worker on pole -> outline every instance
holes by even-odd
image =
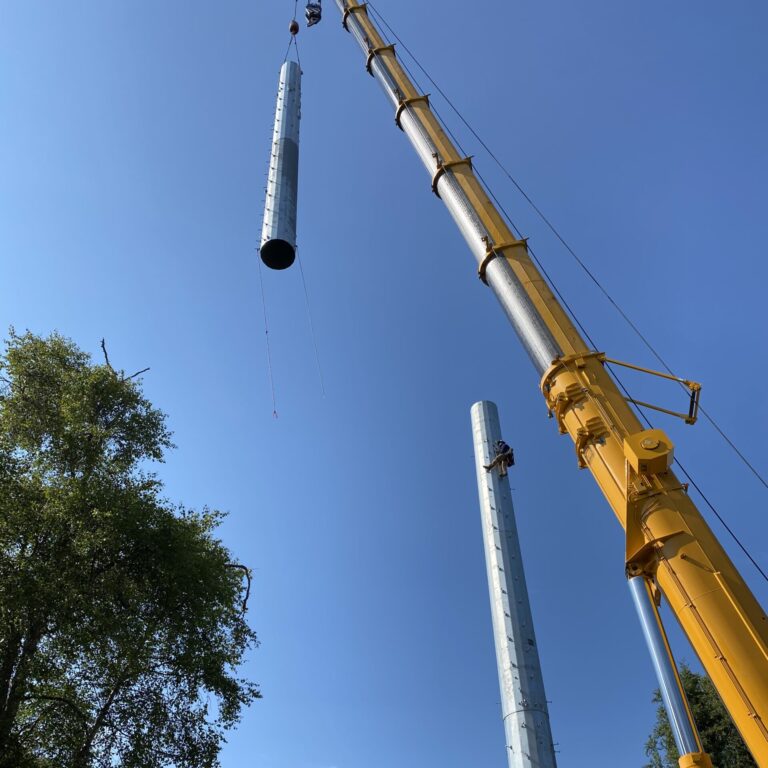
[[[483,466],[487,473],[498,466],[499,469],[499,476],[503,477],[507,476],[509,467],[514,466],[514,456],[513,449],[504,441],[500,439],[494,442],[494,457],[490,464]]]

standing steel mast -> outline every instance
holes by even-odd
[[[509,768],[557,768],[545,692],[508,478],[495,470],[488,472],[485,468],[493,459],[493,444],[501,438],[497,406],[488,400],[472,405],[471,415],[478,489],[481,510],[484,545],[504,724]]]

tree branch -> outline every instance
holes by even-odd
[[[83,742],[79,749],[75,758],[75,765],[85,765],[90,755],[94,740],[99,730],[102,726],[110,710],[117,695],[129,678],[129,676],[121,676],[115,683],[110,692],[106,700],[100,709],[92,725],[86,731]]]
[[[106,365],[113,374],[117,375],[117,373],[111,364],[106,347],[105,339],[103,337],[101,341],[101,346],[104,356]],[[147,367],[129,376],[125,376],[122,370],[120,372],[122,381],[127,381],[133,379],[150,370],[151,368]]]
[[[225,567],[238,569],[242,570],[247,581],[246,592],[242,603],[241,612],[245,613],[247,609],[247,604],[250,596],[251,586],[251,570],[244,565],[239,563],[227,563]]]
[[[150,366],[145,368],[129,376],[123,378],[124,381],[127,381],[137,377],[146,372],[150,370]]]
[[[72,709],[80,718],[83,722],[87,722],[88,718],[76,704],[70,700],[64,697],[53,695],[31,693],[27,695],[26,699],[30,700],[31,699],[61,703],[66,705]]]
[[[101,341],[101,346],[104,356],[106,365],[112,373],[116,373],[110,362],[106,346],[105,340],[103,337]]]

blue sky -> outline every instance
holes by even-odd
[[[517,450],[512,485],[560,765],[640,766],[653,717],[652,673],[623,578],[623,535],[589,476],[577,470],[572,444],[547,419],[533,370],[489,291],[475,278],[473,262],[374,82],[329,0],[322,25],[299,33],[304,72],[299,236],[327,394],[320,391],[299,270],[264,274],[279,419],[273,419],[256,257],[275,91],[293,5],[286,2],[125,2],[0,0],[0,326],[64,332],[95,355],[106,336],[112,361],[130,371],[150,366],[145,391],[169,415],[178,448],[161,469],[170,497],[195,507],[207,504],[230,512],[221,536],[256,575],[250,617],[263,643],[246,668],[264,689],[222,754],[224,768],[386,768],[506,766],[472,457],[469,407],[481,397],[497,401],[506,438]],[[377,6],[624,308],[680,373],[704,383],[703,402],[750,458],[766,473],[765,318],[768,165],[764,2],[607,4],[596,0],[472,4],[379,0]],[[653,360],[513,189],[468,138],[466,147],[598,343],[610,356],[652,366]],[[768,565],[764,518],[766,494],[704,422],[690,428],[659,417],[678,445],[678,455],[763,566]],[[683,395],[674,387],[627,375],[633,394],[675,406]],[[723,541],[764,605],[768,588],[726,537]],[[693,653],[673,630],[678,657],[693,660]]]

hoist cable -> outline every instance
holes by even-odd
[[[392,35],[469,129],[486,151],[505,173],[576,260],[671,375],[675,375],[666,363],[575,253],[554,227],[523,190],[464,118],[376,9],[369,1],[369,6]],[[768,576],[679,460],[675,459],[675,463],[740,549],[764,579],[768,582]],[[598,349],[596,344],[539,259],[529,245],[528,252],[550,286],[593,349]],[[475,174],[518,238],[522,239],[522,233],[479,171],[475,168]],[[623,392],[630,406],[649,427],[654,427],[643,410],[636,404],[612,365],[606,364],[610,374]],[[765,481],[712,419],[707,415],[710,422],[764,485]],[[430,105],[432,112],[462,154],[466,154],[461,144],[434,106]],[[401,59],[401,65],[417,87],[421,90],[417,79]]]
[[[299,51],[298,40],[295,36],[294,39],[294,46],[295,46],[297,62],[299,66],[300,72],[301,70],[301,65]]]
[[[267,361],[268,376],[271,392],[274,418],[278,418],[276,403],[276,396],[273,373],[268,321],[267,308],[261,262],[261,257],[257,258],[259,279],[262,302],[265,333]]]
[[[296,254],[298,263],[304,292],[306,308],[308,319],[311,337],[314,349],[319,379],[322,394],[324,398],[326,395],[318,345],[314,325],[310,304],[309,296],[302,262],[298,247],[296,247]]]
[[[287,61],[291,46],[293,43],[294,38],[291,34],[284,58],[282,62],[283,64]]]
[[[572,257],[661,365],[670,375],[678,377],[649,340],[616,301],[543,212],[532,199],[472,126],[383,17],[370,1],[368,6],[381,23],[409,56],[485,151]],[[768,481],[736,445],[704,407],[700,406],[699,411],[764,487],[768,490]],[[679,385],[685,389],[685,385]]]
[[[284,57],[283,62],[287,61],[291,46],[296,40],[296,36],[292,32],[286,52]],[[298,6],[298,0],[294,0],[294,9],[293,14],[292,21],[298,23],[296,17]],[[298,46],[296,43],[297,58],[298,60]]]
[[[284,64],[288,59],[290,53],[291,45],[295,46],[297,63],[301,69],[300,57],[299,52],[298,41],[295,35],[291,35],[291,37],[282,63]]]

